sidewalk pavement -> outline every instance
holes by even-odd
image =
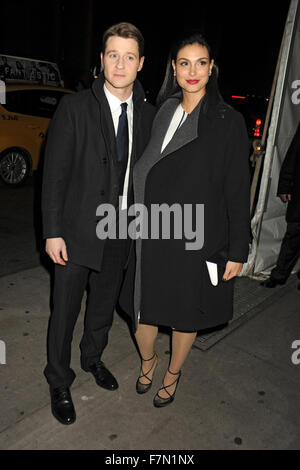
[[[119,390],[111,392],[97,386],[92,375],[80,370],[79,347],[83,326],[83,308],[75,328],[72,353],[72,367],[77,375],[71,390],[77,414],[77,421],[71,426],[63,426],[51,415],[49,390],[43,375],[46,358],[46,339],[49,310],[50,281],[48,272],[43,267],[36,267],[0,278],[0,339],[6,344],[6,364],[0,364],[0,450],[51,450],[70,449],[134,450],[291,449],[300,449],[300,366],[292,363],[292,343],[300,338],[300,292],[297,288],[298,282],[293,282],[280,298],[274,293],[274,303],[262,304],[262,309],[207,350],[193,348],[186,362],[174,403],[163,409],[153,408],[152,399],[160,385],[168,363],[170,342],[167,334],[159,333],[157,344],[159,363],[150,392],[140,396],[135,393],[135,383],[139,372],[140,362],[126,322],[116,314],[103,360],[119,381]]]

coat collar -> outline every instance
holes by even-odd
[[[160,156],[161,159],[180,148],[196,139],[198,136],[198,127],[199,115],[202,104],[202,100],[189,115],[183,124],[176,132],[173,137]],[[181,101],[181,94],[178,94],[171,97],[162,105],[157,115],[157,128],[158,132],[157,137],[160,146],[161,145],[167,131],[175,111]]]
[[[198,112],[199,119],[211,121],[217,118],[224,118],[224,113],[230,106],[226,103],[215,98],[208,99],[207,94],[200,100],[201,106],[199,114]],[[178,91],[172,95],[161,105],[160,109],[162,109],[169,101],[173,100],[177,100],[177,104],[182,101],[182,92]]]

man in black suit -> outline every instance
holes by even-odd
[[[275,286],[285,284],[286,281],[299,258],[300,254],[300,124],[299,122],[297,130],[282,165],[280,173],[277,194],[283,202],[288,204],[286,215],[287,227],[285,235],[282,242],[280,251],[275,268],[271,272],[270,277],[261,284],[268,288],[274,288]],[[300,270],[297,275],[300,280]]]
[[[110,28],[104,33],[101,57],[103,72],[90,89],[65,96],[61,101],[50,125],[46,149],[42,197],[43,227],[47,253],[55,264],[53,308],[48,328],[48,362],[44,372],[50,386],[52,413],[63,425],[75,422],[76,416],[69,388],[75,379],[75,373],[70,367],[72,334],[81,306],[84,290],[88,288],[84,333],[80,344],[81,354],[81,368],[93,374],[98,385],[109,390],[118,389],[117,381],[100,359],[106,344],[132,241],[128,239],[98,239],[96,229],[99,219],[96,215],[98,205],[109,203],[119,210],[119,201],[125,211],[133,201],[132,186],[132,166],[141,155],[150,137],[151,126],[155,111],[153,106],[146,102],[143,90],[136,77],[143,65],[143,37],[136,27],[128,23],[121,23]]]

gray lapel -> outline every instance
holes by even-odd
[[[142,203],[144,200],[144,194],[145,182],[148,174],[152,167],[163,158],[177,150],[192,141],[198,137],[198,124],[199,114],[201,106],[201,101],[182,125],[176,132],[171,140],[162,153],[161,152],[162,144],[174,113],[177,107],[180,102],[180,98],[169,98],[164,104],[156,116],[153,126],[150,141],[142,156],[137,162],[134,167],[133,174],[133,180],[135,195],[135,202]]]
[[[150,140],[140,159],[136,163],[133,170],[133,178],[135,197],[135,202],[142,203],[143,199],[145,182],[147,175],[151,169],[162,157],[160,150],[171,119],[179,103],[179,99],[169,99],[162,107],[157,114],[154,121]]]
[[[198,121],[201,104],[199,104],[187,118],[180,128],[176,132],[171,140],[162,153],[160,158],[163,158],[179,149],[180,148],[189,143],[198,137]]]

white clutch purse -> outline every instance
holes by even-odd
[[[206,263],[208,270],[210,278],[212,285],[217,286],[218,284],[218,271],[217,264],[212,262],[206,261]]]

